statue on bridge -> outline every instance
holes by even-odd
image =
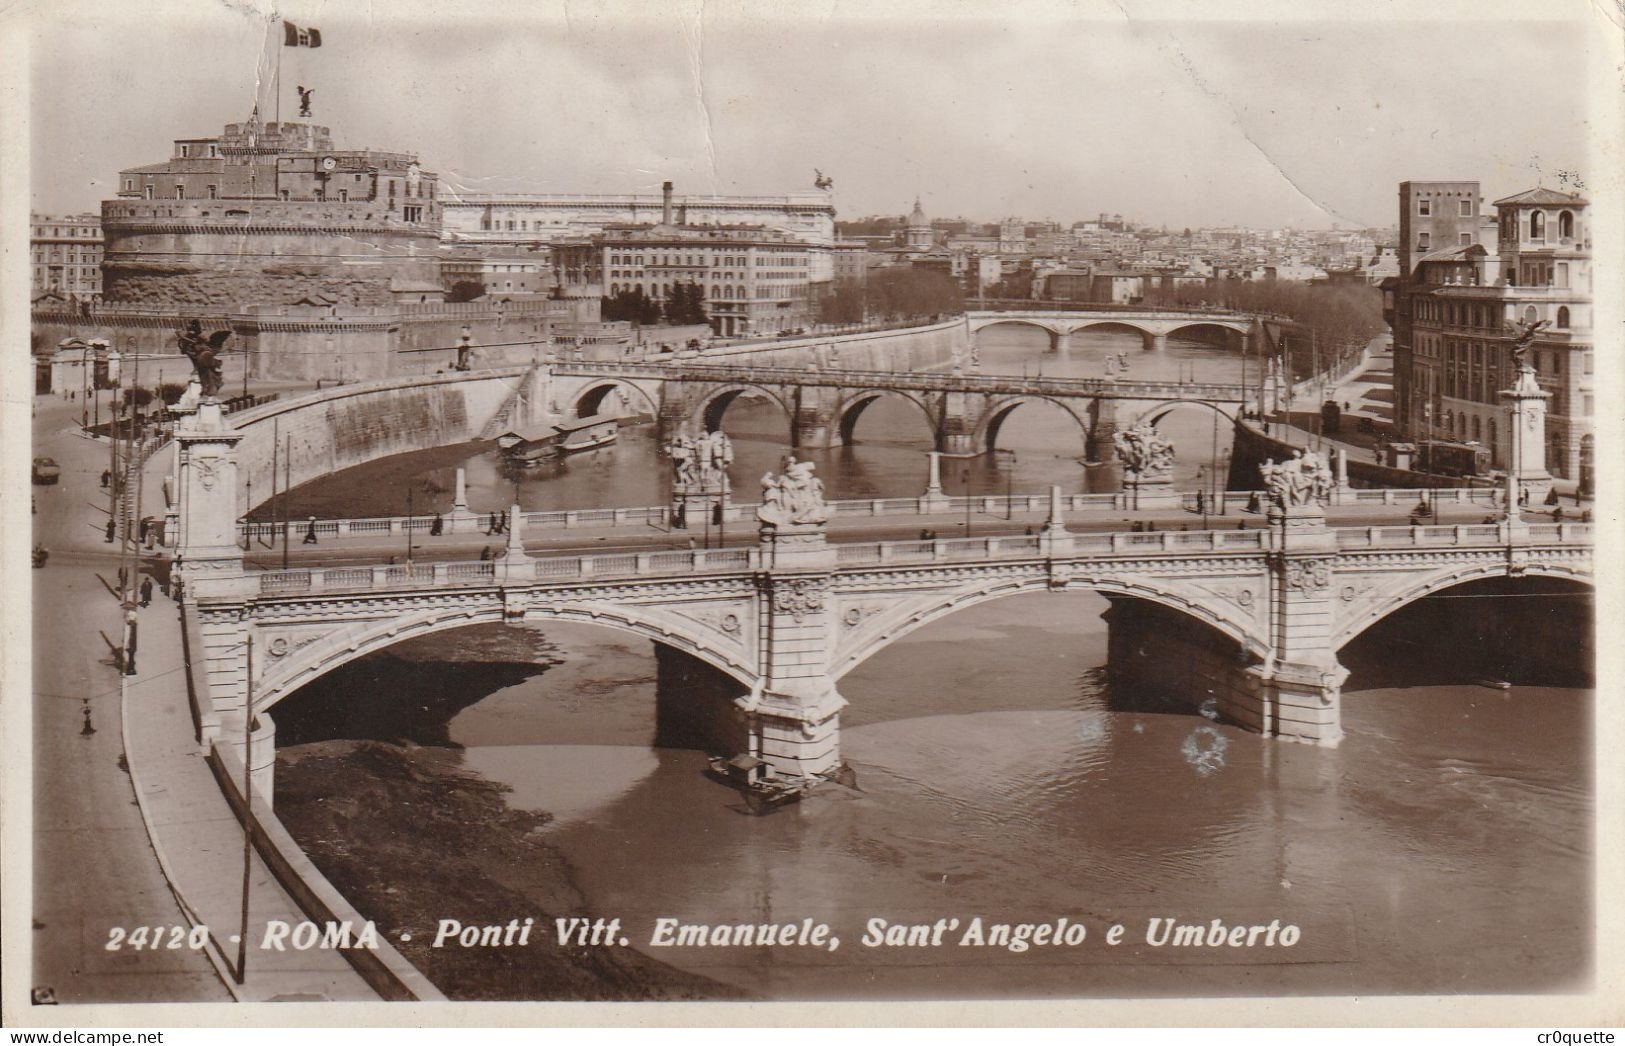
[[[1526,360],[1527,348],[1540,331],[1549,325],[1549,321],[1542,320],[1535,322],[1521,321],[1515,324],[1505,324],[1506,331],[1512,336],[1512,346],[1511,353],[1514,372],[1520,372],[1529,366]]]
[[[1258,467],[1266,489],[1275,505],[1286,510],[1308,506],[1322,506],[1328,504],[1335,489],[1336,481],[1333,471],[1323,454],[1313,451],[1294,451],[1293,457],[1286,462],[1277,463],[1270,459]]]
[[[218,354],[232,333],[229,329],[217,331],[205,337],[202,332],[200,320],[192,319],[184,330],[177,331],[176,336],[180,352],[188,357],[194,366],[204,399],[212,399],[223,386],[223,364]]]
[[[735,458],[729,437],[721,431],[711,432],[695,439],[685,431],[681,433],[666,446],[666,452],[672,458],[674,483],[681,487],[728,488],[727,471]]]
[[[763,492],[762,503],[756,511],[759,522],[775,526],[816,525],[827,522],[828,514],[822,481],[814,475],[814,462],[796,460],[793,455],[787,455],[780,475],[776,477],[771,473],[764,474],[762,481]]]
[[[1175,458],[1173,445],[1148,423],[1141,423],[1133,428],[1118,431],[1113,438],[1118,456],[1125,466],[1125,481],[1143,483],[1163,482],[1167,480]]]

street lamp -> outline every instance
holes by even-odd
[[[972,518],[972,502],[970,488],[969,469],[967,465],[962,470],[962,481],[964,492],[966,513],[965,524],[965,538],[971,537]]]
[[[1202,530],[1208,530],[1208,495],[1209,485],[1208,469],[1206,465],[1198,465],[1198,501],[1202,517]]]
[[[1015,466],[1017,462],[1017,452],[1011,449],[995,448],[994,453],[1001,456],[1001,460],[1006,467],[1006,520],[1013,520],[1013,475]]]

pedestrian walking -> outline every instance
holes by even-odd
[[[105,490],[109,488],[111,477],[110,470],[104,469],[101,474],[100,481],[101,489]]]
[[[437,512],[434,517],[431,524],[430,531],[430,536],[441,536],[443,532],[443,528],[444,524],[442,514]]]
[[[152,579],[149,577],[143,579],[140,589],[140,606],[144,608],[149,606],[152,600],[153,586]]]
[[[105,543],[111,543],[115,540],[116,523],[113,518],[109,518],[105,527]]]
[[[930,539],[930,532],[927,528],[922,528],[919,534],[919,540],[923,542]]]
[[[505,510],[500,513],[499,522],[499,532],[503,533],[507,532],[510,520],[510,513]]]
[[[1237,523],[1237,530],[1248,530],[1246,519],[1240,519]]]
[[[483,546],[479,558],[481,562],[491,560],[492,556],[490,546]]]
[[[318,540],[316,532],[316,517],[312,515],[308,519],[307,529],[303,540],[303,544],[317,544]]]
[[[1558,505],[1553,508],[1552,514],[1554,522],[1562,522],[1564,518],[1564,512],[1561,505]]]
[[[497,533],[497,517],[495,512],[491,512],[489,516],[487,532],[488,536]]]
[[[1206,509],[1206,502],[1205,491],[1199,489],[1196,494],[1196,506],[1195,511],[1199,514],[1205,513]]]

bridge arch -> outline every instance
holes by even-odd
[[[613,392],[621,391],[629,401],[635,399],[641,406],[640,412],[653,417],[658,415],[658,405],[648,392],[635,383],[619,379],[609,379],[590,383],[582,388],[575,396],[570,411],[571,417],[586,418],[598,414],[604,402]]]
[[[1057,347],[1061,338],[1068,332],[1065,325],[1055,320],[1044,320],[1015,317],[1011,318],[995,318],[974,322],[969,331],[972,344],[980,346],[979,337],[983,332],[1001,325],[1022,326],[1042,331],[1048,339],[1048,349],[1053,352]]]
[[[1217,414],[1226,422],[1233,425],[1239,412],[1239,406],[1197,399],[1163,401],[1153,404],[1131,422],[1130,427],[1136,426],[1143,423],[1155,426],[1173,411],[1185,407],[1203,408]]]
[[[1087,447],[1092,424],[1087,412],[1081,415],[1077,409],[1084,401],[1071,401],[1035,395],[1013,395],[998,399],[988,404],[975,431],[974,445],[990,452],[995,448],[998,433],[1011,414],[1018,408],[1027,403],[1045,403],[1060,408],[1079,425],[1081,443],[1080,450]]]
[[[1363,609],[1346,617],[1328,645],[1334,651],[1339,651],[1371,627],[1396,612],[1426,597],[1457,586],[1480,580],[1525,576],[1549,578],[1576,582],[1594,588],[1594,577],[1590,571],[1560,563],[1531,562],[1510,572],[1506,563],[1502,561],[1446,569],[1419,578],[1407,577],[1405,586],[1367,601]],[[1340,587],[1345,599],[1359,598],[1355,588],[1334,578],[1334,587]]]
[[[864,634],[832,659],[831,676],[837,680],[892,643],[919,628],[966,608],[1010,596],[1051,590],[1051,579],[1037,574],[1031,577],[998,579],[976,587],[935,593],[921,601],[909,601],[880,615],[865,627]],[[1228,602],[1201,598],[1199,593],[1189,593],[1109,576],[1071,575],[1069,586],[1102,594],[1141,598],[1179,612],[1232,640],[1251,658],[1264,659],[1268,645],[1257,632],[1260,626],[1254,621],[1228,613]]]
[[[936,433],[938,424],[929,405],[913,395],[900,390],[875,389],[857,391],[849,394],[836,404],[834,415],[841,443],[846,444],[854,442],[855,427],[863,412],[881,399],[889,399],[905,401],[918,408],[929,433]]]
[[[777,404],[785,416],[787,427],[793,426],[795,414],[792,404],[786,401],[782,394],[768,387],[754,384],[738,383],[711,387],[702,392],[697,398],[692,420],[698,424],[703,432],[719,431],[725,411],[739,396],[748,392],[765,396]]]
[[[479,624],[502,623],[507,620],[503,606],[493,598],[491,605],[478,607],[429,607],[384,621],[370,620],[356,628],[342,629],[288,655],[285,662],[269,665],[253,690],[254,713],[269,712],[276,704],[313,680],[339,667],[412,638]],[[749,691],[758,683],[758,675],[739,654],[729,652],[730,642],[706,636],[703,627],[677,614],[649,611],[639,607],[584,603],[528,607],[526,618],[602,625],[648,639],[683,652],[723,672]]]
[[[1223,349],[1240,349],[1249,331],[1249,325],[1233,323],[1210,319],[1198,320],[1169,326],[1165,332],[1170,337],[1180,333],[1203,328],[1219,331],[1224,341]]]

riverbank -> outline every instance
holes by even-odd
[[[569,861],[537,835],[554,820],[551,812],[509,808],[506,787],[466,769],[462,747],[451,738],[447,725],[464,707],[493,693],[547,673],[564,663],[557,646],[536,630],[489,625],[429,636],[337,670],[280,708],[276,809],[286,828],[324,875],[436,986],[457,1000],[591,1000],[731,998],[736,990],[672,968],[626,948],[559,948],[553,941],[553,918],[591,914]],[[431,947],[439,919],[456,919],[465,926],[503,924],[528,917],[536,921],[528,947]]]
[[[277,813],[320,871],[432,982],[454,1000],[678,1000],[741,997],[735,989],[672,968],[627,948],[559,947],[553,939],[553,918],[591,914],[566,859],[535,836],[552,819],[548,814],[509,809],[503,799],[508,789],[464,770],[457,750],[372,741],[327,741],[290,747],[279,752]],[[535,927],[528,947],[432,947],[438,920],[455,919],[465,926],[502,924],[534,917]]]

